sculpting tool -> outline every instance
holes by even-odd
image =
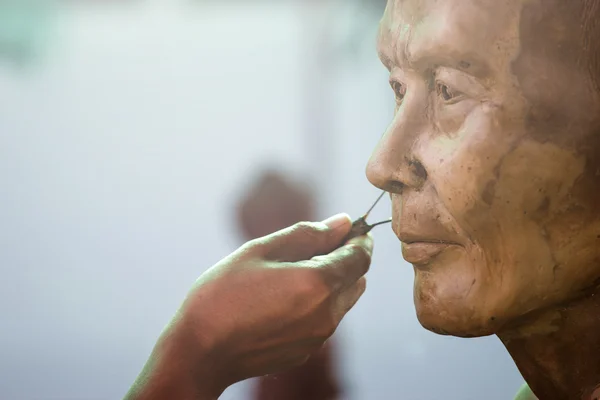
[[[375,227],[384,224],[392,222],[392,218],[372,224],[371,225],[367,223],[366,219],[370,213],[381,199],[386,192],[384,191],[377,199],[370,208],[364,215],[353,222],[352,227],[349,233],[345,238],[344,243],[353,238],[364,235],[371,231]]]

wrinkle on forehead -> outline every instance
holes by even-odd
[[[383,62],[389,68],[389,64],[406,68],[422,69],[428,63],[433,64],[441,59],[437,64],[447,64],[468,65],[470,58],[476,66],[481,66],[481,71],[469,71],[477,75],[482,76],[487,73],[487,59],[492,63],[506,56],[505,52],[512,52],[518,44],[517,30],[514,22],[518,19],[519,7],[515,7],[524,0],[511,0],[500,3],[495,0],[390,0],[380,24],[378,43],[378,51]],[[423,58],[428,62],[419,63]]]
[[[528,118],[530,122],[548,121],[549,126],[562,127],[561,132],[557,132],[557,139],[574,124],[581,125],[599,119],[600,99],[590,76],[587,63],[581,61],[585,44],[580,41],[590,23],[582,25],[580,9],[589,11],[594,9],[587,0],[566,1],[562,0],[389,0],[379,29],[378,50],[386,67],[413,67],[415,60],[422,56],[428,57],[418,70],[428,70],[423,66],[447,65],[452,67],[464,60],[467,65],[472,58],[475,62],[469,73],[480,77],[487,74],[477,74],[475,66],[491,67],[489,82],[502,89],[518,92],[519,101],[513,107],[523,107],[521,100],[529,104],[532,109]],[[477,58],[488,62],[479,64]]]

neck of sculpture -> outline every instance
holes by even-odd
[[[594,292],[568,304],[539,312],[535,315],[528,316],[515,327],[502,331],[498,335],[511,355],[524,378],[539,399],[571,400],[575,399],[590,400],[600,400],[600,289],[596,289]]]

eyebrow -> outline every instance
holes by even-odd
[[[382,64],[389,70],[391,70],[395,63],[393,59],[388,53],[385,48],[382,44],[383,40],[383,37],[380,33],[377,38],[376,46],[377,54],[378,57]]]
[[[403,52],[400,54],[395,54],[395,57],[390,56],[388,51],[378,44],[377,49],[377,53],[380,60],[385,67],[390,70],[394,67],[402,67],[400,64],[410,65],[414,69],[423,71],[430,70],[432,66],[443,66],[459,70],[479,78],[484,78],[489,76],[491,72],[491,68],[487,62],[479,56],[461,51],[453,47],[448,50],[445,44],[437,43],[432,49],[421,49],[410,54],[407,60],[407,55]],[[397,63],[398,58],[403,61]]]
[[[392,68],[393,64],[392,60],[382,51],[378,50],[377,54],[379,59],[384,66],[389,70]]]

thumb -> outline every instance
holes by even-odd
[[[352,224],[350,217],[346,214],[338,214],[320,222],[301,222],[267,236],[261,240],[262,256],[266,259],[275,261],[294,262],[310,259],[315,256],[327,254],[339,247],[345,237],[350,231]]]

